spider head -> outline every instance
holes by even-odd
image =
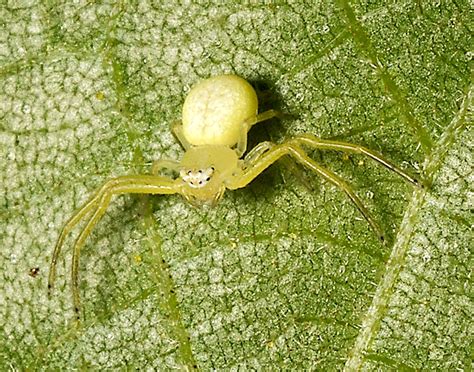
[[[183,195],[191,204],[199,206],[206,205],[214,205],[220,200],[224,193],[229,179],[235,175],[238,170],[238,158],[234,150],[227,146],[213,145],[202,145],[189,148],[181,161],[180,177],[183,182],[181,191]]]

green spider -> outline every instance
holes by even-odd
[[[287,155],[319,175],[345,192],[373,229],[381,241],[385,240],[381,230],[360,199],[348,185],[338,176],[309,158],[303,147],[363,154],[376,161],[414,185],[422,187],[418,180],[412,177],[377,153],[359,145],[337,141],[320,139],[310,134],[301,135],[280,144],[265,142],[258,144],[243,158],[247,145],[247,133],[253,125],[277,116],[278,112],[272,109],[258,114],[258,101],[255,91],[247,81],[235,75],[221,75],[204,80],[192,88],[183,105],[182,124],[173,125],[172,131],[186,151],[181,161],[169,160],[160,160],[153,162],[151,175],[127,175],[111,179],[104,183],[93,195],[66,223],[62,229],[53,252],[48,281],[48,291],[52,289],[55,280],[57,260],[66,237],[82,219],[87,218],[87,222],[79,234],[73,248],[71,277],[74,309],[78,319],[80,311],[79,274],[79,258],[81,249],[94,227],[102,217],[114,195],[129,194],[180,194],[193,205],[215,205],[222,197],[226,189],[233,190],[245,187],[267,168],[280,158]],[[172,170],[180,175],[176,178],[170,178],[159,174],[162,169]]]

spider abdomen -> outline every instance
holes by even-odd
[[[255,91],[247,81],[235,75],[221,75],[202,81],[192,88],[183,105],[182,118],[182,127],[184,136],[191,145],[220,145],[233,146],[238,142],[240,132],[246,120],[256,116],[258,109],[258,101]]]

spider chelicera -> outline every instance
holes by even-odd
[[[92,196],[64,225],[57,241],[52,257],[48,282],[48,290],[52,288],[55,280],[57,260],[66,237],[79,222],[86,218],[86,224],[79,234],[73,248],[72,261],[72,291],[74,308],[78,319],[80,308],[79,279],[78,271],[80,251],[86,239],[105,212],[113,196],[124,194],[180,194],[193,205],[215,205],[222,197],[226,189],[235,190],[246,186],[269,166],[282,157],[287,155],[344,191],[370,225],[380,239],[384,241],[383,233],[360,199],[348,185],[339,176],[310,159],[303,148],[340,151],[366,155],[416,186],[423,187],[417,180],[375,152],[359,145],[338,141],[320,139],[307,133],[279,144],[264,141],[255,147],[242,159],[247,147],[247,134],[251,127],[257,123],[278,116],[278,111],[270,110],[258,114],[258,101],[255,91],[247,81],[235,75],[221,75],[204,80],[192,88],[183,105],[182,124],[174,124],[172,131],[186,151],[181,161],[169,160],[158,160],[153,163],[150,175],[127,175],[111,179],[104,183]],[[172,178],[159,174],[162,169],[174,170],[180,176]]]

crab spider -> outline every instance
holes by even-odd
[[[51,260],[48,284],[48,290],[52,288],[55,280],[57,260],[66,237],[80,221],[85,220],[85,225],[79,234],[73,248],[71,277],[74,308],[78,319],[80,310],[79,277],[79,258],[81,249],[93,229],[105,212],[113,196],[124,194],[180,194],[193,205],[215,205],[222,197],[226,189],[233,190],[245,187],[263,171],[283,156],[289,156],[342,190],[354,204],[376,233],[380,240],[384,241],[383,233],[360,199],[346,182],[334,173],[315,162],[306,153],[304,148],[326,150],[334,150],[365,155],[386,167],[414,185],[422,187],[418,181],[374,151],[358,145],[339,141],[324,140],[309,134],[298,136],[280,144],[265,142],[260,143],[243,157],[247,147],[247,134],[251,126],[279,115],[276,110],[270,110],[257,115],[258,105],[256,93],[248,82],[236,75],[221,75],[204,80],[192,88],[183,105],[182,124],[175,124],[172,130],[186,152],[180,161],[168,160],[159,160],[153,163],[151,175],[127,175],[111,179],[104,183],[92,196],[65,224],[58,238]],[[171,178],[159,174],[162,169],[174,170],[179,176]]]

